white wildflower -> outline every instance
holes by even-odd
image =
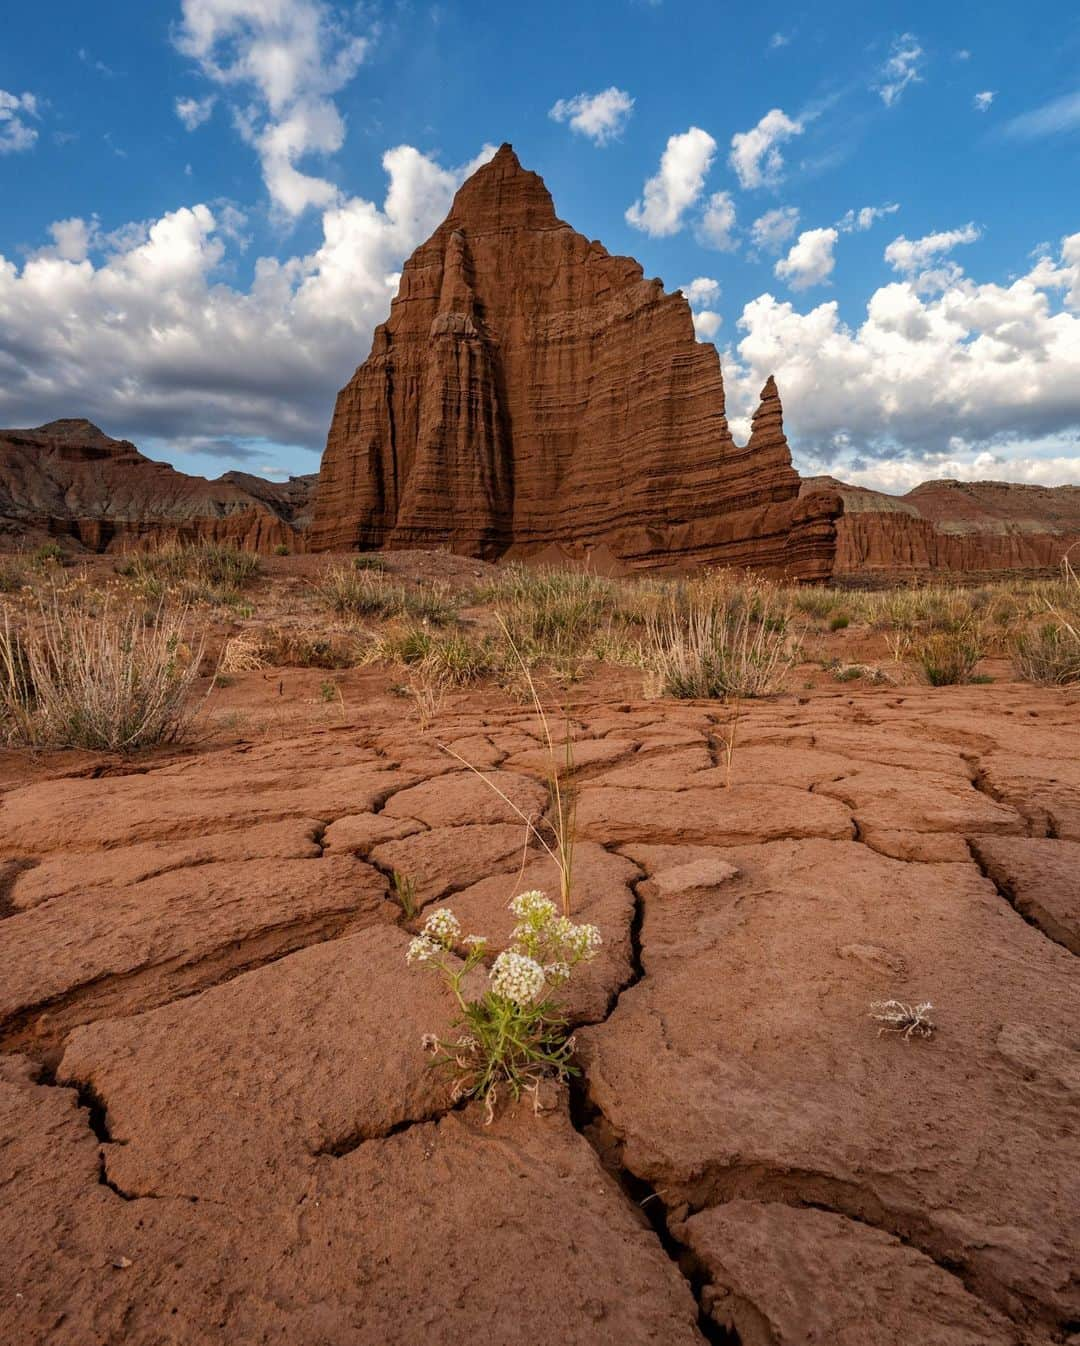
[[[490,973],[490,985],[493,993],[521,1005],[527,1005],[537,1000],[544,990],[545,978],[543,967],[533,959],[521,954],[504,950],[496,959]]]
[[[558,961],[544,967],[543,971],[547,981],[555,985],[559,985],[569,979],[572,969],[566,961]]]
[[[523,922],[527,923],[535,928],[545,926],[557,916],[557,907],[542,891],[532,890],[515,897],[509,904],[510,911]]]
[[[463,941],[464,945],[469,946],[474,946],[481,948],[486,945],[488,941],[488,937],[476,934],[470,934],[465,937]]]
[[[423,928],[423,934],[429,939],[445,946],[451,945],[461,937],[461,927],[459,921],[450,909],[442,908],[434,911],[429,915]]]
[[[555,942],[568,960],[575,962],[591,959],[602,942],[598,928],[592,924],[575,924],[565,917],[561,917],[556,924],[552,933]]]
[[[425,934],[421,934],[411,940],[406,953],[406,962],[410,964],[417,962],[426,962],[438,956],[442,951],[442,947]]]

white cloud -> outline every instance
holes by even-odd
[[[976,111],[985,112],[989,110],[996,95],[996,91],[986,91],[978,92],[974,95],[973,104]]]
[[[888,244],[884,252],[884,259],[896,272],[911,276],[926,269],[932,262],[957,246],[978,241],[981,232],[972,222],[958,229],[936,232],[911,241],[902,234]]]
[[[800,213],[797,207],[787,206],[769,210],[751,224],[751,238],[753,246],[767,252],[778,252],[787,241],[793,236],[798,225]]]
[[[922,67],[924,52],[915,36],[909,32],[894,39],[889,56],[879,73],[878,82],[874,87],[886,105],[891,106],[897,102],[909,84],[923,82]]]
[[[587,136],[596,146],[604,146],[621,135],[632,112],[634,100],[627,92],[613,86],[595,95],[581,94],[569,99],[559,99],[549,111],[549,117],[557,122],[569,124],[572,131]]]
[[[27,123],[27,118],[37,118],[39,114],[37,99],[33,94],[27,93],[16,95],[0,89],[0,155],[30,150],[38,139],[38,131]]]
[[[342,147],[345,125],[331,96],[349,83],[367,54],[371,40],[346,28],[326,0],[182,0],[182,21],[176,37],[177,48],[197,62],[205,77],[244,100],[233,108],[237,127],[260,156],[265,181],[274,205],[292,217],[312,206],[326,207],[339,200],[339,191],[329,180],[304,173],[297,164],[311,154],[330,155]]]
[[[721,291],[720,283],[711,277],[698,277],[686,285],[680,287],[682,293],[692,307],[701,307],[718,301]]]
[[[695,310],[692,315],[697,340],[711,340],[718,332],[722,324],[722,316],[713,310]]]
[[[175,112],[187,131],[192,132],[205,123],[211,115],[216,101],[216,96],[211,94],[201,99],[190,97],[178,97],[175,101]]]
[[[722,191],[711,195],[695,231],[698,241],[709,248],[720,251],[735,251],[738,246],[734,233],[736,222],[736,210],[730,192]]]
[[[712,136],[700,128],[691,127],[687,132],[670,136],[662,156],[658,172],[644,184],[643,197],[627,209],[624,216],[630,225],[654,237],[669,236],[682,229],[684,213],[699,199],[716,151],[716,143]]]
[[[920,455],[913,459],[887,460],[871,463],[858,459],[859,466],[844,468],[844,480],[851,484],[893,494],[904,494],[926,480],[949,478],[962,481],[996,480],[1048,486],[1080,483],[1080,450],[1073,456],[1033,456],[1023,453],[1012,454],[986,450],[964,453],[965,444],[961,441],[952,445],[949,455],[932,453]]]
[[[849,209],[837,224],[837,228],[842,232],[865,231],[869,230],[877,219],[896,213],[900,208],[897,203],[889,203],[882,206],[865,206],[857,210]]]
[[[374,327],[387,313],[403,260],[443,220],[458,185],[492,149],[468,164],[450,171],[408,145],[383,155],[388,182],[383,205],[354,196],[325,211],[320,245],[304,256],[256,259],[250,286],[225,284],[223,265],[244,222],[234,207],[199,204],[172,211],[152,223],[102,235],[95,220],[61,219],[51,229],[53,244],[31,255],[21,265],[0,255],[0,424],[35,424],[66,415],[86,415],[111,431],[144,442],[237,436],[318,446],[325,435],[326,419],[337,389],[367,352]]]
[[[1080,127],[1080,90],[1053,100],[1008,122],[1003,130],[1011,138],[1025,140],[1037,139],[1074,130]]]
[[[786,257],[779,260],[774,267],[774,273],[778,278],[786,280],[792,289],[801,290],[826,282],[834,269],[835,263],[833,252],[839,234],[835,228],[819,228],[802,232]]]
[[[789,45],[791,41],[791,35],[778,31],[771,35],[768,45],[770,50],[775,50],[780,49]]]
[[[729,159],[742,187],[748,189],[777,185],[781,179],[784,161],[778,145],[793,137],[803,133],[803,123],[788,117],[780,108],[772,108],[750,131],[733,134]]]
[[[784,399],[785,417],[804,470],[821,471],[831,463],[837,475],[851,477],[850,463],[907,459],[919,465],[913,476],[958,475],[956,461],[972,463],[979,453],[991,452],[1002,459],[1000,470],[972,469],[980,476],[1064,480],[1063,467],[1024,467],[1024,461],[1067,457],[1066,448],[1078,447],[1073,480],[1080,462],[1080,232],[1062,240],[1056,259],[1044,258],[1011,284],[979,283],[964,277],[933,296],[922,295],[913,280],[896,280],[873,292],[860,326],[845,325],[833,300],[804,313],[766,293],[745,306],[738,325],[743,335],[724,363],[732,416],[748,418],[764,378],[774,371]],[[929,455],[944,453],[949,470],[928,470]]]

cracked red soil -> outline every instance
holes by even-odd
[[[503,1111],[489,1128],[476,1108],[454,1109],[420,1049],[420,1034],[445,1030],[452,1010],[438,984],[403,963],[411,926],[389,892],[394,870],[415,880],[418,905],[441,901],[497,944],[510,934],[505,902],[523,886],[555,886],[555,869],[507,806],[439,747],[440,740],[487,773],[529,815],[545,808],[547,760],[535,715],[479,695],[460,696],[424,735],[391,697],[256,742],[215,743],[112,775],[105,761],[39,762],[0,797],[0,1341],[19,1346],[152,1346],[208,1342],[378,1346],[388,1343],[841,1343],[845,1346],[963,1346],[1065,1342],[1080,1324],[1080,1049],[1080,863],[1080,697],[1004,684],[962,689],[878,689],[746,705],[729,785],[716,749],[717,706],[589,698],[573,706],[579,839],[574,912],[600,926],[605,947],[568,999],[583,1074],[573,1093]],[[869,1002],[931,1000],[939,1031],[927,1042],[878,1037]]]

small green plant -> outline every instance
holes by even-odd
[[[463,936],[459,921],[448,907],[430,913],[420,934],[409,943],[406,962],[426,965],[438,973],[449,988],[460,1011],[450,1027],[459,1034],[446,1040],[427,1034],[422,1043],[434,1058],[434,1064],[451,1074],[451,1099],[476,1098],[484,1103],[489,1123],[503,1090],[515,1101],[527,1090],[535,1092],[543,1078],[564,1081],[578,1071],[571,1063],[573,1040],[554,996],[571,978],[576,967],[594,957],[602,942],[595,925],[573,923],[540,891],[530,891],[513,898],[509,908],[517,920],[507,948],[497,954],[489,970],[487,990],[477,999],[465,999],[465,980],[488,958],[488,941],[479,935]],[[458,946],[465,951],[462,959],[451,958]]]
[[[856,664],[842,666],[836,670],[834,674],[835,679],[839,682],[848,682],[860,679],[865,671],[862,665]]]
[[[32,564],[37,568],[41,569],[51,565],[57,565],[62,564],[64,557],[63,550],[57,542],[49,541],[36,548],[31,556]]]
[[[413,879],[395,870],[392,876],[392,884],[395,899],[401,908],[406,919],[410,920],[414,919],[418,911],[416,900],[416,887]]]
[[[323,702],[330,703],[336,700],[338,696],[338,687],[336,683],[332,681],[323,681],[320,686],[320,696]]]
[[[830,631],[834,632],[845,629],[850,625],[850,616],[841,613],[833,616],[829,623],[829,627]]]
[[[359,571],[365,570],[376,572],[384,572],[387,568],[385,560],[377,554],[360,554],[354,557],[353,564],[355,569]]]
[[[290,555],[290,549],[286,544],[282,543],[276,545],[274,549],[274,555],[280,557]]]
[[[982,642],[977,632],[969,627],[954,631],[937,631],[928,636],[914,647],[914,656],[930,685],[937,687],[968,683],[983,652]]]

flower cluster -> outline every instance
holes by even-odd
[[[529,956],[508,950],[499,954],[492,967],[490,975],[490,985],[493,993],[519,1005],[529,1005],[539,1000],[545,988],[545,969]]]
[[[593,957],[602,942],[596,925],[574,923],[568,917],[560,916],[554,903],[541,892],[533,890],[522,894],[512,900],[509,907],[518,920],[511,934],[511,948],[530,957],[543,968],[547,980],[554,986],[567,980],[574,966]]]
[[[427,918],[421,933],[410,942],[406,954],[406,961],[410,964],[417,962],[429,962],[435,959],[442,953],[451,949],[455,943],[461,939],[461,926],[456,916],[448,908],[440,908],[432,912]],[[478,938],[470,935],[466,942],[473,942]]]

